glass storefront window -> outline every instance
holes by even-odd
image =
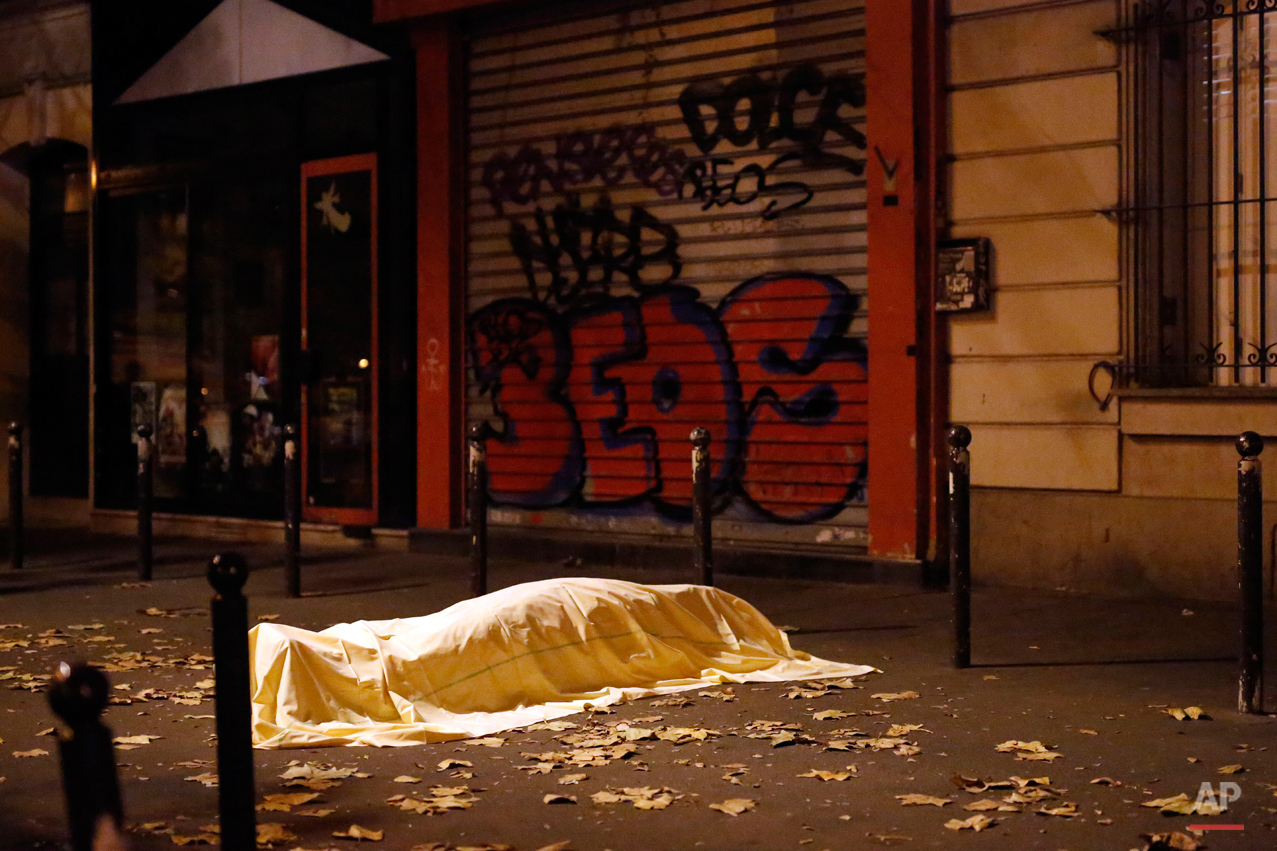
[[[135,502],[135,430],[139,423],[150,422],[156,435],[155,490],[157,505],[167,510],[263,517],[279,516],[282,503],[282,386],[279,363],[293,205],[281,179],[220,181],[132,192],[107,192],[102,201],[107,279],[99,289],[107,302],[99,315],[108,323],[106,362],[110,373],[99,382],[97,502],[101,507],[130,507]]]

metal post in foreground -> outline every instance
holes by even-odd
[[[245,560],[237,553],[215,555],[209,566],[208,578],[216,592],[211,602],[211,610],[216,688],[216,720],[219,803],[219,818],[222,847],[226,851],[254,851],[256,844],[253,756],[252,752],[247,601],[241,591],[249,573]]]
[[[11,570],[19,570],[23,568],[24,554],[23,485],[23,466],[22,425],[16,422],[11,422],[8,429],[9,465],[9,510],[10,566]]]
[[[469,496],[470,524],[472,536],[471,559],[471,595],[477,597],[487,593],[487,567],[488,555],[487,532],[487,515],[488,497],[487,490],[486,431],[483,424],[472,426],[469,433],[469,462],[468,466],[470,490]]]
[[[152,429],[149,424],[142,424],[137,427],[137,520],[139,553],[138,560],[138,575],[140,581],[151,581],[153,571],[153,474]]]
[[[284,493],[285,497],[284,514],[286,594],[295,599],[301,595],[301,585],[299,555],[300,545],[301,499],[300,445],[297,425],[289,423],[284,428]]]
[[[1238,467],[1238,575],[1241,609],[1238,711],[1247,714],[1262,713],[1263,641],[1263,583],[1262,572],[1263,520],[1261,462],[1258,457],[1264,448],[1260,434],[1248,431],[1240,435],[1235,445],[1241,457]]]
[[[949,447],[949,556],[950,586],[953,602],[954,645],[953,665],[960,669],[969,667],[971,654],[970,617],[970,461],[968,447],[973,436],[967,427],[958,425],[950,428],[947,435]]]
[[[108,680],[101,670],[82,662],[71,664],[65,662],[60,664],[48,694],[49,705],[66,726],[59,734],[60,761],[73,851],[91,851],[95,848],[124,848],[121,832],[123,817],[111,732],[101,721],[101,715],[107,704],[110,690]]]
[[[699,427],[691,432],[690,439],[693,445],[692,458],[692,479],[693,531],[696,565],[701,577],[701,585],[713,587],[711,477],[709,445],[712,437],[707,429]]]

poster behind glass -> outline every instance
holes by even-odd
[[[376,297],[376,166],[373,154],[311,163],[303,166],[304,229],[303,342],[311,366],[305,380],[305,502],[308,519],[368,526],[376,522],[376,334],[374,324]]]

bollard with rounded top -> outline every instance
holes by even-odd
[[[8,428],[9,470],[9,517],[10,569],[21,570],[24,562],[23,471],[22,425],[16,421],[10,423]]]
[[[955,425],[948,430],[947,437],[949,448],[949,557],[950,587],[953,604],[953,626],[954,634],[953,665],[960,669],[969,667],[971,652],[970,623],[970,460],[968,448],[972,439],[971,431],[963,425]]]
[[[1259,457],[1265,443],[1259,434],[1247,430],[1237,438],[1236,447],[1241,458],[1238,467],[1238,579],[1241,613],[1238,699],[1239,712],[1253,714],[1262,713],[1263,643],[1263,518],[1262,469]]]
[[[138,462],[137,503],[138,543],[139,548],[138,567],[139,581],[150,581],[153,572],[153,476],[152,427],[144,423],[137,427],[137,458]]]
[[[471,559],[471,592],[476,598],[487,593],[487,565],[488,557],[487,524],[488,497],[487,486],[486,439],[488,435],[486,425],[481,423],[471,427],[468,436],[468,460],[470,525],[472,536]]]
[[[100,720],[108,701],[111,686],[102,671],[83,662],[70,663],[64,662],[59,665],[48,693],[49,705],[65,726],[59,733],[59,754],[73,851],[91,851],[96,847],[124,847],[120,835],[123,817],[111,732]],[[110,837],[118,840],[117,844],[109,844]]]
[[[706,429],[699,426],[690,433],[690,440],[693,446],[692,457],[692,489],[693,531],[696,565],[701,578],[701,584],[711,588],[714,584],[713,577],[711,481],[710,454],[711,433]]]
[[[253,756],[252,751],[247,602],[242,592],[248,573],[247,563],[238,553],[226,553],[215,556],[209,564],[208,578],[216,593],[212,599],[211,606],[216,692],[216,720],[219,803],[222,848],[226,851],[252,851],[256,845]]]
[[[285,495],[284,518],[285,544],[285,570],[286,592],[289,597],[296,598],[301,595],[301,586],[299,552],[300,548],[301,499],[300,444],[298,426],[290,422],[284,429],[284,487]]]

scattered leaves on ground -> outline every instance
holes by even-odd
[[[629,802],[637,809],[648,810],[659,810],[668,807],[673,801],[683,796],[678,791],[667,787],[626,787],[618,791],[609,788],[590,795],[595,804],[607,804]]]
[[[850,771],[831,771],[811,768],[808,772],[797,776],[807,778],[817,778],[823,781],[844,781],[855,776],[855,766],[849,766]]]

